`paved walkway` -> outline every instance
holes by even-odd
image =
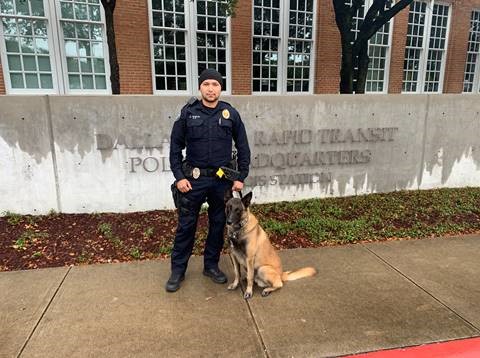
[[[330,357],[480,336],[480,234],[455,238],[389,242],[314,249],[285,250],[280,253],[286,270],[312,265],[320,271],[317,276],[287,283],[281,290],[263,299],[257,287],[251,300],[244,300],[241,290],[228,292],[225,285],[217,285],[202,275],[202,257],[192,257],[183,287],[174,294],[165,293],[164,286],[169,274],[169,261],[151,261],[46,269],[0,273],[0,357]],[[229,256],[223,256],[220,264],[232,281],[233,273]]]

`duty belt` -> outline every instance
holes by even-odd
[[[237,171],[226,166],[222,166],[218,168],[202,168],[194,167],[185,162],[182,166],[182,169],[185,176],[190,177],[197,179],[201,176],[205,176],[223,178],[233,181],[238,180],[240,174],[241,173]]]
[[[185,176],[190,177],[194,177],[192,178],[196,179],[201,176],[208,176],[215,177],[218,170],[218,168],[202,168],[194,167],[186,163],[184,163],[182,167]]]

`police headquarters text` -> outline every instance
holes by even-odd
[[[137,173],[137,170],[143,170],[148,173],[159,172],[169,172],[171,171],[169,163],[169,158],[161,156],[162,157],[157,157],[151,156],[143,158],[137,156],[135,157],[129,157],[129,173]]]
[[[398,127],[376,127],[374,128],[329,128],[315,130],[307,129],[276,131],[254,131],[253,136],[254,153],[251,165],[253,171],[245,184],[253,186],[278,185],[293,185],[331,182],[333,178],[332,168],[361,164],[365,165],[371,162],[373,154],[371,148],[350,148],[356,145],[371,145],[372,143],[393,142],[398,131]],[[114,150],[118,149],[142,151],[155,149],[163,152],[169,144],[168,138],[164,138],[158,143],[152,143],[152,138],[148,135],[140,136],[131,142],[122,135],[115,138],[105,134],[96,134],[97,150]],[[130,173],[140,173],[171,172],[168,156],[137,156],[128,156],[128,169]],[[342,148],[324,148],[326,146],[342,144]],[[304,172],[298,172],[300,169],[308,169]]]

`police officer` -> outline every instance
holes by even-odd
[[[194,99],[182,108],[180,116],[174,123],[171,135],[170,152],[170,165],[176,180],[176,187],[181,192],[178,210],[178,224],[171,257],[171,275],[166,284],[166,291],[171,292],[178,290],[183,279],[194,244],[198,215],[202,204],[206,201],[208,205],[209,228],[204,251],[204,275],[208,276],[216,283],[222,284],[227,282],[227,276],[217,267],[223,245],[223,234],[226,219],[225,215],[224,194],[228,187],[237,192],[243,188],[243,183],[248,174],[250,161],[250,151],[244,125],[238,112],[229,104],[219,100],[223,82],[221,74],[214,69],[206,69],[199,75],[199,85],[201,100]],[[232,139],[237,150],[238,176],[228,181],[218,169],[231,166],[232,158]],[[186,156],[185,161],[181,152],[186,147]]]

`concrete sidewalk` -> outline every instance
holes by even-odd
[[[225,285],[217,285],[202,275],[202,257],[193,257],[181,289],[173,294],[165,293],[164,286],[169,274],[169,261],[149,261],[120,264],[97,265],[0,273],[0,357],[308,357],[329,357],[471,337],[480,336],[480,234],[454,238],[389,242],[326,248],[289,250],[280,252],[286,271],[312,264],[320,273],[314,277],[286,283],[281,290],[264,299],[257,288],[251,301],[244,300],[241,290],[228,292]],[[223,256],[221,264],[231,281],[234,276],[229,256]]]

